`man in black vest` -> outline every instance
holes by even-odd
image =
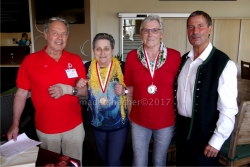
[[[191,51],[182,56],[182,63],[180,67],[179,72],[176,78],[175,89],[176,96],[175,101],[175,106],[177,113],[176,139],[177,153],[177,166],[217,166],[219,159],[219,151],[224,142],[230,135],[233,129],[236,115],[238,111],[236,99],[237,97],[237,69],[235,63],[229,59],[227,55],[213,46],[209,41],[209,37],[212,31],[212,21],[210,16],[206,13],[202,11],[194,11],[189,17],[187,21],[187,30],[189,42],[193,47]]]

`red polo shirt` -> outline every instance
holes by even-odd
[[[134,50],[128,53],[125,66],[125,72],[124,79],[127,87],[132,86],[134,87],[133,96],[133,102],[132,109],[130,113],[130,119],[137,124],[151,129],[159,129],[167,127],[173,125],[175,120],[174,103],[174,80],[180,65],[181,61],[181,57],[179,52],[173,49],[167,48],[167,57],[165,62],[159,69],[155,70],[153,82],[157,88],[157,92],[154,94],[149,94],[147,90],[152,83],[152,78],[150,74],[149,70],[144,67],[139,59],[137,54],[137,50]]]
[[[45,51],[46,46],[44,49],[38,52],[29,55],[25,58],[20,67],[18,72],[17,81],[17,87],[20,88],[31,91],[31,97],[35,110],[35,122],[36,128],[44,133],[52,134],[64,132],[70,130],[74,128],[78,125],[83,122],[82,117],[81,107],[79,104],[79,98],[75,96],[69,95],[64,95],[58,99],[55,99],[49,96],[48,88],[53,85],[58,83],[67,84],[72,86],[76,86],[76,81],[81,78],[86,78],[86,75],[84,65],[81,59],[78,55],[70,53],[64,50],[61,57],[57,63],[53,58],[51,58]],[[65,70],[68,69],[70,64],[74,70],[75,68],[79,77],[72,78],[68,78],[67,74]]]

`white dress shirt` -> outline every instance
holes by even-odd
[[[213,135],[208,143],[219,151],[224,142],[230,135],[234,127],[235,120],[235,116],[238,111],[237,100],[236,102],[237,94],[237,69],[235,64],[233,61],[229,60],[221,75],[219,79],[219,84],[217,90],[219,95],[217,103],[217,110],[219,110],[219,118],[216,124],[216,128]],[[213,47],[211,43],[209,44],[199,57],[194,60],[194,52],[192,49],[187,56],[189,57],[182,69],[178,78],[177,103],[178,101],[178,113],[183,116],[188,117],[192,117],[193,92],[196,78],[197,69],[206,59],[209,55]]]

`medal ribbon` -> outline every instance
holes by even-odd
[[[108,78],[109,78],[111,69],[113,64],[113,61],[111,61],[110,65],[109,63],[108,71],[105,78],[104,85],[102,82],[100,74],[99,67],[98,63],[96,61],[96,70],[98,75],[98,79],[103,93],[106,91]]]
[[[152,85],[153,83],[154,74],[156,67],[157,62],[158,64],[158,58],[160,54],[160,52],[158,52],[156,57],[154,61],[154,65],[152,69],[151,67],[147,53],[144,48],[144,54],[147,64],[149,70],[152,80]]]

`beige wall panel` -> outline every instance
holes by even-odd
[[[164,43],[167,47],[172,48],[178,50],[181,54],[182,56],[185,52],[186,48],[186,37],[185,39],[186,34],[186,30],[185,26],[186,22],[186,19],[169,19],[163,18],[164,29],[164,33],[163,40]]]
[[[240,28],[240,19],[216,19],[214,25],[214,30],[213,45],[217,48],[225,53],[236,63],[237,63],[238,51],[239,44]]]
[[[120,36],[120,22],[116,14],[120,12],[133,13],[190,13],[198,9],[206,11],[213,18],[246,18],[250,18],[249,5],[250,7],[250,0],[245,0],[229,1],[225,2],[221,1],[170,1],[148,0],[90,0],[91,14],[91,32],[92,40],[96,33],[101,32],[105,32],[110,33],[113,35],[116,42],[115,53],[119,52],[119,47],[122,40]]]
[[[250,19],[245,19],[245,20],[243,19],[241,23],[241,33],[240,38],[239,55],[239,63],[241,60],[245,61],[250,62]]]
[[[8,36],[7,33],[0,33],[1,38],[0,45],[1,46],[9,46],[7,44],[7,40]]]
[[[189,42],[187,35],[186,36],[187,41],[186,52],[189,52],[192,48],[192,46]],[[212,40],[213,42],[213,29],[210,35],[210,41],[213,45]],[[212,20],[212,27],[214,27],[214,20]]]

